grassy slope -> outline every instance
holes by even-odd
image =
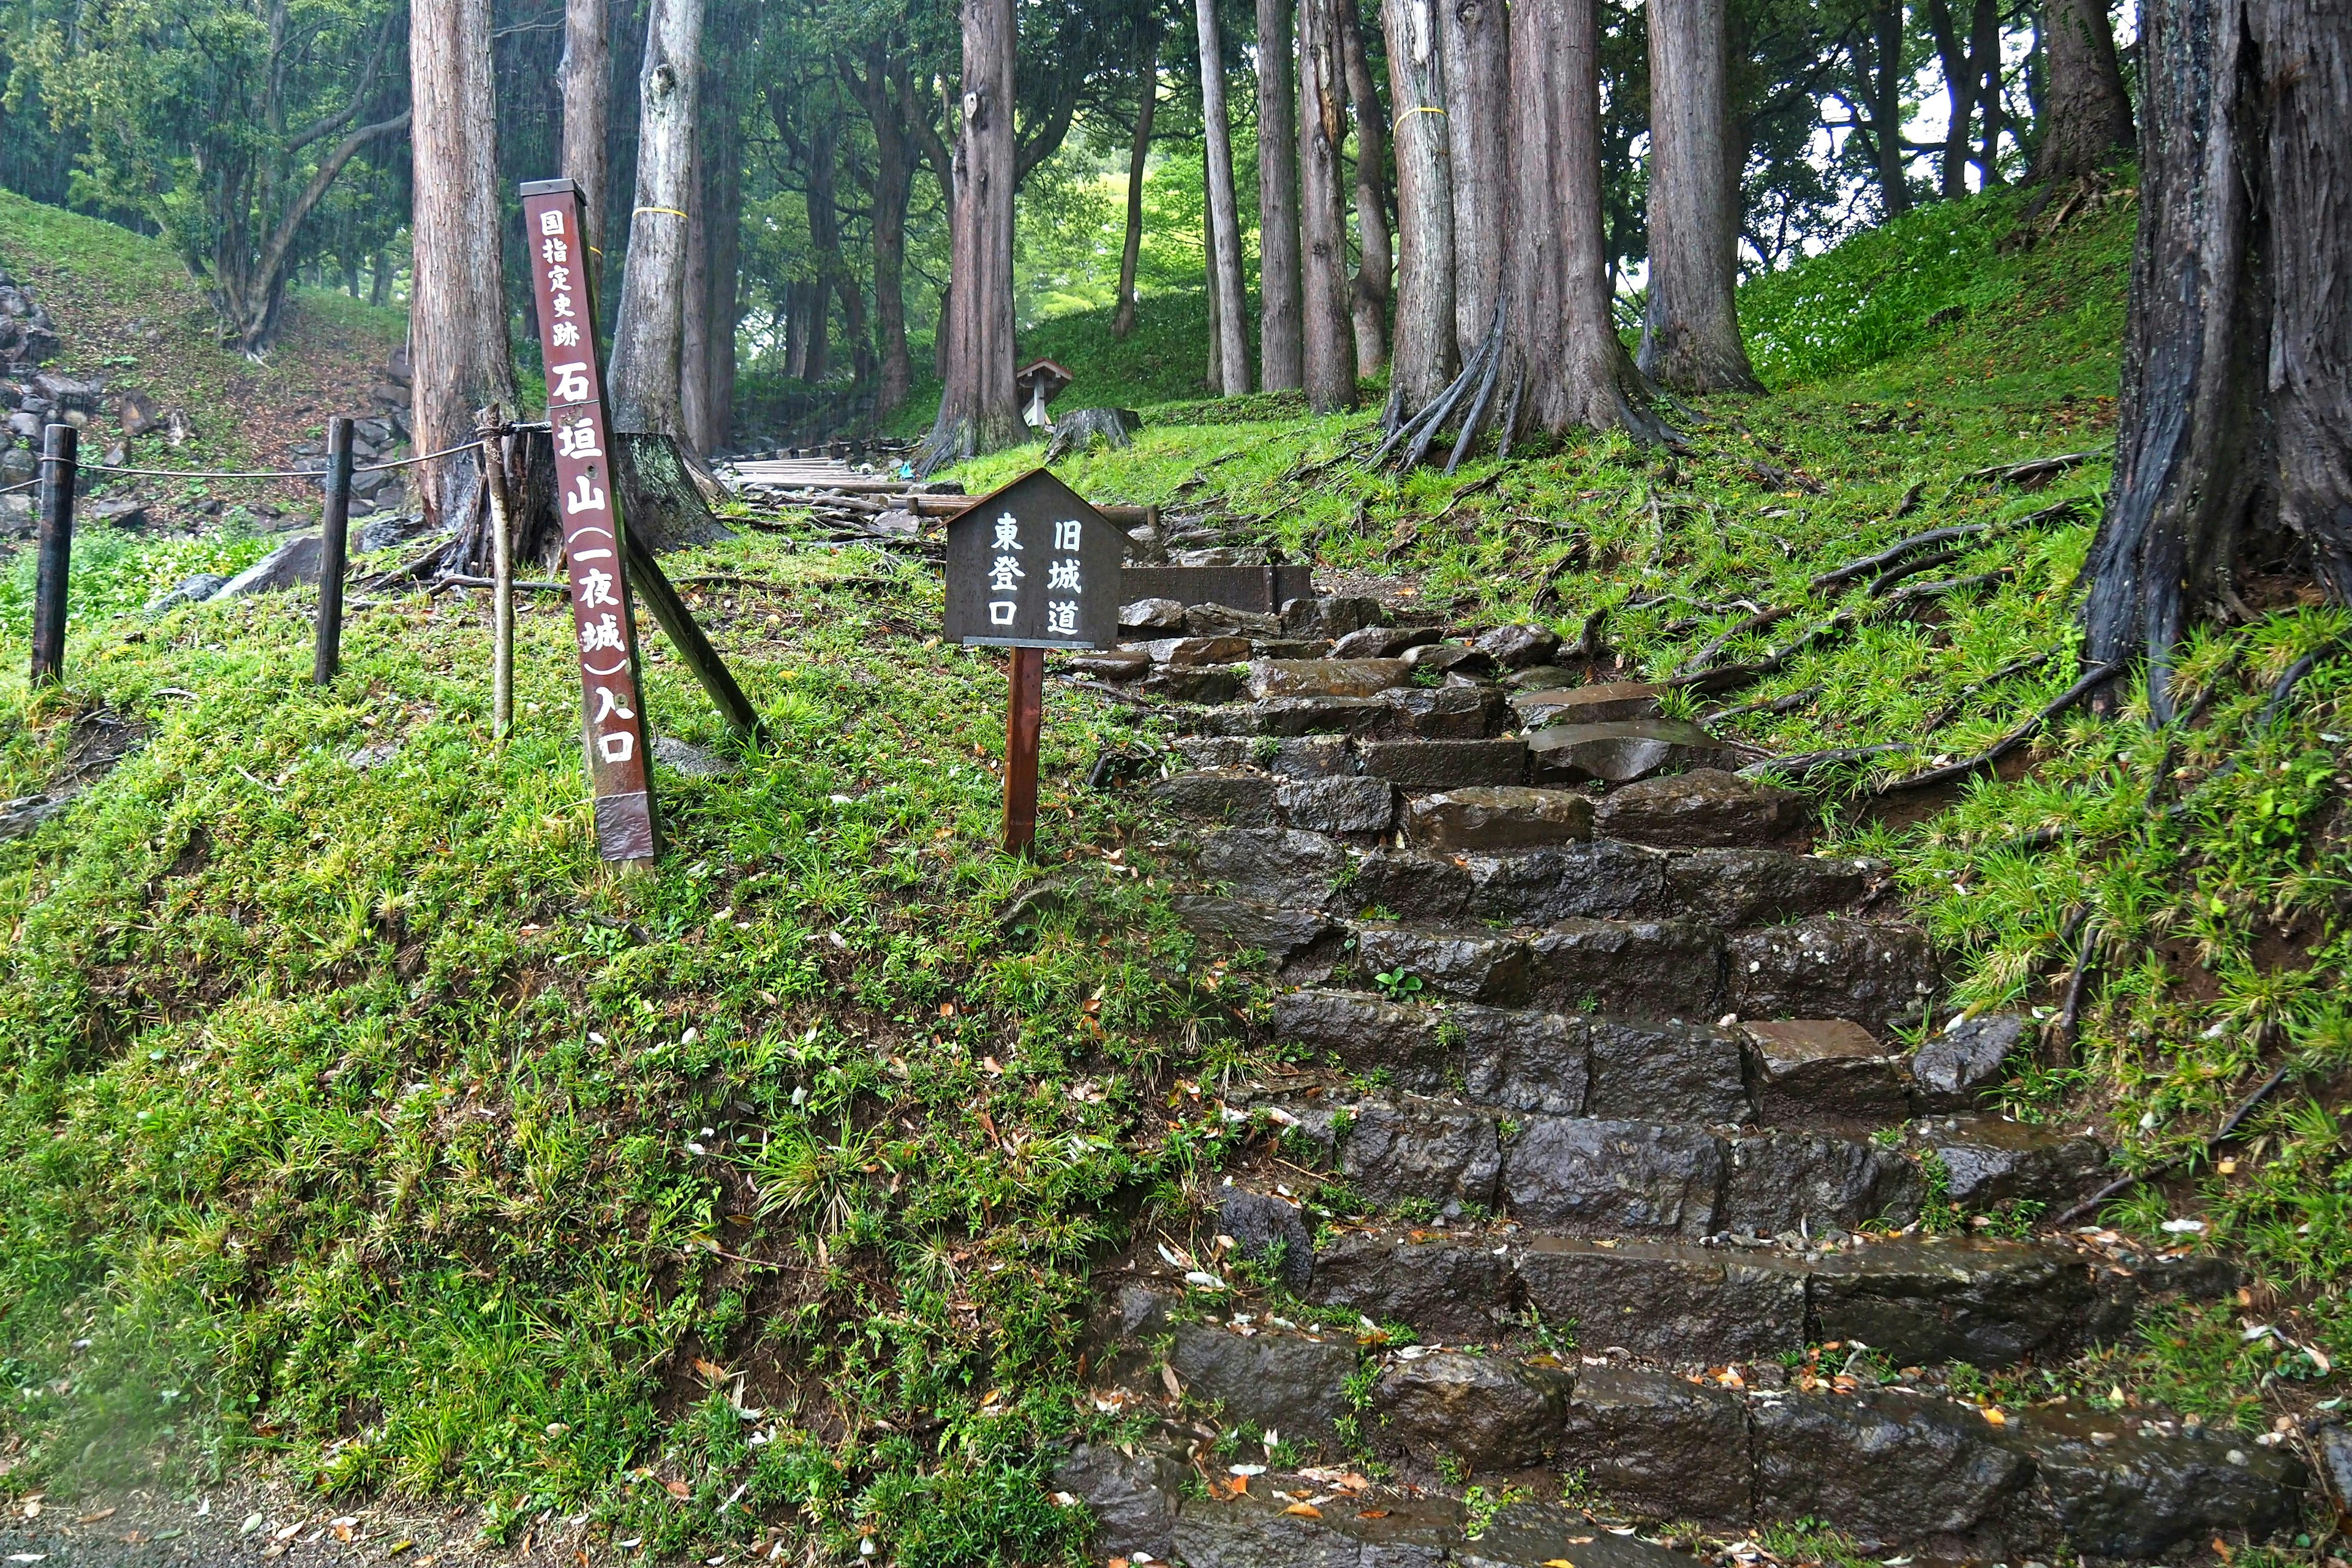
[[[487,743],[480,607],[394,599],[356,619],[341,686],[313,692],[299,601],[215,606],[78,629],[68,692],[26,694],[20,646],[0,632],[0,796],[53,781],[98,705],[144,726],[147,743],[60,822],[0,850],[0,1367],[20,1392],[0,1418],[14,1487],[56,1482],[70,1458],[121,1464],[142,1449],[266,1458],[333,1489],[394,1484],[478,1498],[496,1531],[548,1505],[587,1509],[657,1543],[806,1529],[850,1550],[869,1531],[907,1563],[1056,1555],[1070,1523],[1034,1487],[1034,1437],[1072,1420],[1072,1339],[1088,1251],[1134,1198],[1181,1215],[1223,1130],[1184,1090],[1243,1048],[1234,978],[1198,964],[1160,906],[1148,826],[1129,797],[1075,788],[1098,746],[1137,742],[1125,714],[1073,693],[1049,708],[1046,858],[1066,885],[1013,921],[1001,913],[1024,872],[989,855],[1001,692],[993,662],[929,646],[937,584],[859,557],[810,558],[751,534],[680,564],[780,586],[706,588],[715,633],[787,743],[728,782],[660,776],[676,849],[652,876],[613,879],[589,849],[560,616],[526,616],[520,733],[504,752]],[[2021,256],[1995,256],[1998,201],[1833,257],[1749,299],[1752,325],[1809,347],[1829,377],[1706,411],[1680,457],[1593,438],[1450,501],[1493,465],[1400,479],[1311,467],[1362,439],[1367,418],[1154,424],[1136,447],[1069,465],[1082,489],[1117,498],[1223,500],[1249,533],[1351,567],[1412,570],[1423,599],[1466,617],[1525,614],[1548,579],[1566,631],[1598,606],[1628,668],[1656,671],[1825,565],[1927,524],[2022,514],[2104,486],[2095,461],[2031,497],[1958,479],[1973,467],[2105,441],[2131,211],[2117,205]],[[2291,609],[2194,649],[2188,670],[2219,695],[2175,757],[2192,783],[2234,749],[2250,762],[2142,845],[2143,800],[2167,737],[2074,715],[2027,779],[1981,785],[1923,825],[1841,818],[1842,842],[1892,857],[1959,960],[1964,1001],[2048,1006],[2071,955],[2058,932],[2085,900],[2120,944],[2080,1063],[2026,1073],[2021,1111],[2097,1120],[2140,1163],[2183,1147],[2288,1048],[2326,1080],[2346,1050],[2340,1007],[2316,979],[2343,960],[2334,901],[2345,871],[2328,744],[2344,677],[2323,667],[2281,725],[2246,735],[2265,682],[2345,617]],[[2065,683],[2064,659],[1979,693],[1970,684],[2025,654],[2071,648],[2071,582],[2090,523],[2044,521],[1997,538],[1951,571],[2014,566],[2007,584],[1798,661],[1758,692],[1817,697],[1725,728],[1779,750],[1921,737],[1932,714],[1958,703],[1931,754],[1969,753]],[[2345,1252],[2331,1098],[2297,1084],[2229,1175],[2208,1171],[2117,1215],[2137,1226],[2192,1210],[2256,1261],[2259,1319],[2338,1354],[2352,1348],[2329,1292]],[[1989,1394],[2033,1398],[2052,1381],[2261,1425],[2315,1366],[2217,1310],[2181,1318],[2084,1364],[1988,1381]],[[1873,342],[1806,295],[1870,294],[1899,268],[1924,305]],[[655,721],[709,743],[713,721],[673,664],[653,665]],[[1766,488],[1748,467],[1763,457],[1828,484],[1826,494]],[[2032,857],[2000,847],[2051,823],[2071,830]],[[975,484],[1034,461],[1034,450],[971,466]],[[397,742],[393,761],[362,772],[356,750]],[[1916,483],[1920,513],[1885,521]]]

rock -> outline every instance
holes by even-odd
[[[1223,1405],[1229,1420],[1248,1422],[1311,1442],[1329,1439],[1338,1418],[1348,1412],[1344,1383],[1357,1369],[1358,1354],[1352,1340],[1325,1340],[1270,1330],[1245,1338],[1214,1324],[1179,1323],[1167,1362],[1191,1394]]]
[[[693,745],[673,735],[662,734],[655,737],[650,748],[652,757],[683,776],[703,778],[731,777],[740,773],[743,765],[739,760]]]
[[[1806,1280],[1801,1270],[1785,1267],[1780,1257],[1668,1241],[1615,1240],[1607,1247],[1570,1238],[1538,1237],[1514,1256],[1514,1265],[1529,1303],[1549,1323],[1574,1323],[1580,1345],[1590,1354],[1615,1348],[1670,1363],[1704,1365],[1770,1359],[1804,1347],[1808,1335]],[[1593,1462],[1572,1440],[1568,1450],[1571,1466]]]
[[[1946,1174],[1948,1201],[1969,1210],[1987,1210],[2005,1202],[2032,1201],[2059,1209],[2080,1198],[2095,1186],[2107,1163],[2107,1151],[2098,1141],[2084,1134],[1987,1116],[1935,1118],[1916,1124],[1909,1140],[1913,1147],[1939,1160]]]
[[[1265,566],[1270,564],[1270,551],[1265,546],[1216,546],[1179,550],[1170,552],[1169,563],[1175,566],[1194,567]],[[1188,532],[1181,531],[1171,535],[1171,540],[1211,536],[1196,529]]]
[[[1548,690],[1588,684],[1583,672],[1572,667],[1539,664],[1517,670],[1503,678],[1502,684],[1514,692]]]
[[[110,497],[89,500],[78,509],[77,521],[129,531],[141,531],[149,526],[151,520],[144,503],[131,497]]]
[[[1230,668],[1219,666],[1160,666],[1154,673],[1138,685],[1140,690],[1174,701],[1217,705],[1232,701],[1242,690],[1242,677]]]
[[[179,605],[205,601],[215,595],[230,581],[227,577],[211,574],[198,574],[187,577],[173,588],[148,604],[144,612],[150,615],[159,615]]]
[[[1489,657],[1495,666],[1506,669],[1518,669],[1530,666],[1549,664],[1561,645],[1559,637],[1547,629],[1521,625],[1509,625],[1490,629],[1475,638],[1473,646]]]
[[[1078,654],[1068,658],[1062,668],[1071,675],[1115,682],[1121,682],[1140,679],[1150,673],[1152,665],[1149,656],[1140,650],[1116,648]]]
[[[354,434],[357,438],[379,448],[391,441],[394,434],[392,426],[381,418],[361,418],[354,421]]]
[[[1357,835],[1386,834],[1396,816],[1396,788],[1388,780],[1360,776],[1334,776],[1307,779],[1282,778],[1276,794],[1282,819],[1295,828],[1328,834]]]
[[[409,387],[384,381],[373,384],[367,390],[367,395],[372,402],[386,406],[406,407],[410,405],[411,396]]]
[[[1384,1507],[1378,1523],[1359,1520],[1356,1508],[1332,1505],[1317,1520],[1289,1511],[1286,1497],[1259,1497],[1262,1488],[1223,1500],[1203,1500],[1185,1503],[1174,1534],[1175,1558],[1188,1568],[1440,1568],[1451,1561],[1444,1544],[1460,1538],[1450,1510],[1436,1500]],[[1591,1568],[1654,1568],[1651,1563],[1618,1564],[1594,1563]]]
[[[1756,1458],[1756,1510],[1761,1516],[1788,1520],[1808,1517],[1828,1520],[1867,1549],[1877,1550],[1948,1536],[1965,1541],[1996,1527],[2031,1480],[2032,1465],[2022,1454],[1997,1441],[1984,1419],[1938,1402],[1886,1394],[1822,1397],[1792,1394],[1749,1407]]]
[[[1730,1008],[1743,1017],[1843,1017],[1860,1023],[1881,1037],[1921,1015],[1940,985],[1940,973],[1923,933],[1912,927],[1829,916],[1731,935],[1727,941]]]
[[[1792,855],[1774,848],[1736,847],[1698,849],[1672,855],[1664,864],[1676,907],[1687,916],[1726,928],[1767,924],[1836,912],[1859,902],[1887,868],[1880,862],[1859,859]]]
[[[1336,660],[1262,660],[1251,662],[1246,687],[1253,699],[1285,698],[1368,698],[1405,682],[1409,672],[1402,660],[1378,659]]]
[[[1456,1043],[1446,1054],[1458,1058],[1462,1088],[1476,1102],[1507,1110],[1555,1115],[1580,1115],[1588,1110],[1591,1078],[1585,1021],[1563,1015],[1457,1005],[1449,1008],[1444,1022]]]
[[[64,809],[66,801],[37,794],[0,802],[0,842],[29,836],[44,822]]]
[[[30,443],[38,444],[42,438],[42,422],[37,415],[20,409],[8,415],[5,421],[7,430],[13,437]]]
[[[1430,1098],[1399,1101],[1371,1100],[1359,1106],[1338,1152],[1340,1171],[1352,1188],[1372,1202],[1384,1205],[1409,1198],[1428,1199],[1452,1214],[1466,1204],[1492,1207],[1501,1157],[1495,1121],[1486,1114]]]
[[[1253,638],[1278,638],[1284,635],[1284,628],[1278,616],[1245,611],[1221,605],[1203,604],[1188,606],[1185,613],[1185,630],[1192,637],[1235,636]]]
[[[1172,742],[1173,751],[1192,768],[1204,770],[1251,766],[1254,742],[1244,736],[1180,737]]]
[[[1577,1234],[1622,1233],[1702,1236],[1713,1229],[1715,1202],[1725,1167],[1719,1141],[1700,1129],[1638,1121],[1547,1117],[1531,1120],[1505,1152],[1501,1193],[1512,1216],[1525,1223]]]
[[[1693,1020],[1712,1018],[1723,1013],[1718,942],[1712,930],[1682,922],[1649,921],[1628,921],[1573,919],[1559,921],[1529,942],[1531,995],[1545,1006],[1568,1013],[1597,1009],[1619,1016]]]
[[[1848,1020],[1746,1021],[1742,1026],[1750,1042],[1759,1119],[1768,1125],[1787,1125],[1825,1116],[1873,1122],[1901,1121],[1907,1114],[1907,1096],[1894,1062],[1867,1030]]]
[[[1444,996],[1505,1007],[1524,1001],[1528,994],[1528,955],[1527,945],[1511,937],[1468,931],[1457,932],[1380,924],[1357,925],[1358,965],[1368,981],[1374,973],[1401,971],[1422,981],[1423,996]]]
[[[1235,637],[1180,637],[1151,641],[1144,646],[1144,650],[1154,663],[1188,667],[1236,663],[1247,658],[1251,646],[1247,638]]]
[[[1678,849],[1768,844],[1786,838],[1803,826],[1809,813],[1805,799],[1792,792],[1748,781],[1720,768],[1706,767],[1685,773],[1634,782],[1607,795],[1596,818],[1603,834]]]
[[[1211,881],[1228,884],[1235,896],[1265,903],[1307,909],[1322,908],[1332,896],[1346,865],[1346,854],[1333,839],[1287,829],[1230,829],[1204,837],[1198,859],[1199,874]]]
[[[1394,723],[1395,712],[1381,698],[1274,698],[1254,702],[1237,713],[1208,715],[1203,728],[1230,724],[1235,732],[1286,737],[1334,731],[1362,735],[1373,734]]]
[[[1347,737],[1337,735],[1315,735],[1286,738],[1274,746],[1269,770],[1289,778],[1321,778],[1349,775],[1354,773]]]
[[[1267,828],[1276,825],[1275,777],[1255,768],[1238,767],[1200,770],[1174,774],[1151,785],[1150,794],[1160,805],[1180,816],[1249,828]]]
[[[1652,719],[1614,722],[1570,723],[1538,729],[1528,736],[1533,779],[1539,784],[1573,784],[1594,780],[1612,784],[1631,784],[1661,773],[1717,766],[1734,759],[1729,752],[1696,725],[1678,721]]]
[[[1228,1181],[1219,1188],[1213,1205],[1218,1234],[1233,1238],[1241,1256],[1263,1266],[1293,1291],[1305,1291],[1313,1277],[1315,1264],[1312,1235],[1296,1205],[1277,1196],[1234,1186]]]
[[[1374,738],[1391,739],[1414,737],[1426,739],[1465,740],[1487,738],[1499,732],[1506,711],[1498,693],[1489,686],[1425,689],[1406,687],[1385,691],[1376,700],[1387,709],[1387,716],[1375,724]]]
[[[2327,1502],[2333,1508],[2340,1530],[2352,1521],[2352,1431],[2343,1421],[2330,1421],[2312,1434],[2311,1446],[2319,1466],[2319,1479]]]
[[[1558,1368],[1522,1363],[1509,1358],[1440,1352],[1391,1363],[1374,1390],[1374,1405],[1385,1418],[1382,1436],[1425,1468],[1435,1468],[1448,1457],[1472,1473],[1520,1469],[1544,1463],[1555,1447],[1574,1380]]]
[[[1809,1295],[1818,1338],[1864,1342],[1906,1365],[1961,1360],[1985,1369],[2011,1364],[2029,1355],[2068,1351],[2078,1339],[2093,1294],[2084,1264],[2073,1254],[2042,1245],[1959,1240],[1899,1240],[1826,1254],[1812,1268]]]
[[[1356,876],[1349,890],[1358,911],[1385,910],[1383,917],[1415,922],[1452,923],[1463,918],[1471,891],[1471,873],[1450,858],[1376,848],[1356,863]]]
[[[1423,1334],[1460,1341],[1484,1341],[1496,1336],[1496,1312],[1509,1301],[1507,1263],[1490,1247],[1452,1245],[1423,1231],[1391,1232],[1348,1231],[1317,1255],[1310,1299],[1319,1304],[1353,1310],[1376,1321],[1401,1321]]]
[[[1389,779],[1406,790],[1443,790],[1478,786],[1523,784],[1528,766],[1525,744],[1517,739],[1460,741],[1380,740],[1365,741],[1357,749],[1364,773]]]
[[[1671,688],[1648,682],[1612,682],[1574,686],[1523,687],[1509,699],[1513,710],[1528,727],[1554,723],[1594,723],[1656,720],[1659,715],[1659,700]]]
[[[84,380],[45,369],[36,373],[30,379],[29,387],[34,394],[62,410],[89,414],[99,409],[104,395],[103,378]]]
[[[2263,1447],[2234,1430],[2146,1437],[2120,1415],[2064,1413],[2038,1409],[2015,1427],[2009,1442],[2032,1463],[2033,1490],[2063,1531],[2064,1544],[2084,1557],[2148,1563],[2182,1546],[2200,1547],[2219,1531],[2243,1531],[2256,1541],[2291,1525],[2299,1514],[2298,1495],[2307,1479],[2302,1463],[2287,1449]]]
[[[299,534],[224,584],[213,597],[223,598],[284,590],[318,582],[322,543],[320,534]]]
[[[1278,962],[1285,962],[1311,946],[1336,928],[1314,910],[1263,904],[1238,899],[1195,895],[1179,895],[1171,902],[1181,923],[1196,933],[1222,936],[1240,947],[1263,950]]]
[[[1162,1562],[1173,1555],[1179,1506],[1187,1468],[1179,1458],[1142,1445],[1132,1458],[1111,1444],[1080,1443],[1050,1474],[1048,1489],[1077,1496],[1093,1512],[1096,1523],[1087,1542],[1091,1553],[1130,1557],[1142,1552]]]
[[[1999,1083],[2007,1057],[2025,1037],[2030,1020],[2016,1015],[1993,1015],[1976,1018],[1961,1017],[1916,1050],[1909,1063],[1920,1110],[1932,1112],[1969,1109],[1984,1090]]]
[[[1273,1000],[1272,1021],[1278,1038],[1315,1050],[1318,1058],[1365,1073],[1387,1066],[1399,1086],[1408,1089],[1433,1089],[1443,1085],[1446,1055],[1436,1040],[1442,1016],[1430,1007],[1388,1002],[1360,991],[1306,988],[1276,994]]]
[[[1465,788],[1416,797],[1406,804],[1403,827],[1410,842],[1429,850],[1495,850],[1536,847],[1591,838],[1593,813],[1591,803],[1584,796],[1568,792],[1507,785]]]
[[[1349,633],[1336,639],[1331,657],[1338,659],[1395,658],[1412,648],[1441,640],[1441,629],[1433,626],[1384,626],[1369,625],[1360,630]]]
[[[1922,1190],[1916,1168],[1898,1154],[1864,1141],[1812,1132],[1778,1130],[1728,1139],[1725,1179],[1716,1219],[1717,1229],[1766,1237],[1801,1229],[1801,1222],[1817,1232],[1827,1226],[1849,1230],[1881,1218],[1899,1227],[1917,1217]]]
[[[1280,606],[1280,618],[1285,629],[1297,637],[1337,639],[1350,636],[1364,628],[1377,626],[1384,613],[1379,600],[1364,596],[1318,595],[1289,599]]]
[[[1667,892],[1668,857],[1616,840],[1599,839],[1534,850],[1498,854],[1472,853],[1468,866],[1473,886],[1470,911],[1475,918],[1538,924],[1577,918],[1623,919],[1669,919],[1682,912]]]
[[[116,398],[116,417],[124,437],[134,438],[159,427],[163,422],[160,411],[152,397],[139,390],[125,390]]]
[[[1745,1523],[1752,1508],[1746,1419],[1738,1400],[1723,1391],[1693,1384],[1669,1373],[1614,1366],[1581,1368],[1561,1431],[1559,1462],[1563,1468],[1583,1470],[1587,1483],[1619,1508],[1637,1518]]]
[[[426,526],[425,518],[410,514],[395,514],[372,519],[354,534],[352,548],[356,552],[364,553],[395,547],[423,534]]]
[[[1701,1024],[1651,1024],[1608,1017],[1588,1018],[1586,1037],[1591,1081],[1587,1112],[1597,1117],[1642,1119],[1704,1125],[1745,1122],[1753,1115],[1743,1073],[1743,1053],[1739,1041],[1726,1030]]]
[[[386,764],[397,758],[402,747],[396,740],[369,743],[353,751],[347,760],[355,772],[368,772]]]
[[[1476,676],[1492,673],[1493,662],[1490,657],[1476,648],[1456,642],[1436,642],[1416,646],[1401,657],[1415,676],[1424,676],[1424,672],[1449,675]]]
[[[30,537],[36,531],[35,510],[32,497],[22,492],[0,494],[0,532],[12,537]],[[0,454],[3,458],[14,454]]]

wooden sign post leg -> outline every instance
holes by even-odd
[[[1004,847],[1007,853],[1026,855],[1034,846],[1038,798],[1038,767],[1043,695],[1043,648],[1015,647],[1010,649],[1009,673],[1008,734],[1004,778]]]

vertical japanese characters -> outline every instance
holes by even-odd
[[[1042,588],[1024,593],[1032,574],[1024,563],[1031,553],[1023,540],[1023,522],[1008,510],[993,519],[987,582],[990,630],[1007,637],[1021,635],[1034,620],[1041,628],[1036,635],[1045,638],[1079,638],[1083,634],[1079,615],[1085,584],[1081,550],[1083,538],[1082,522],[1074,518],[1053,521],[1036,531],[1051,533],[1050,549],[1041,551],[1045,575]],[[1043,617],[1023,616],[1024,600],[1041,592],[1044,596]]]
[[[525,219],[530,244],[546,368],[560,519],[563,531],[583,687],[583,744],[594,794],[600,847],[607,859],[644,858],[656,852],[656,831],[646,769],[646,738],[637,679],[635,640],[609,450],[611,441],[595,350],[579,200],[569,181],[525,185]]]

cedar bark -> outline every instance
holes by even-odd
[[[1340,175],[1340,146],[1345,134],[1344,75],[1337,9],[1343,0],[1301,0],[1299,34],[1300,209],[1304,383],[1308,408],[1321,414],[1351,407],[1354,402],[1355,373],[1346,260],[1346,227]]]
[[[2341,282],[2352,266],[2352,191],[2341,178],[2341,149],[2352,141],[2352,13],[2335,0],[2153,0],[2143,12],[2140,219],[2133,271],[2115,474],[2107,510],[2086,566],[2085,666],[2147,653],[2151,718],[2168,721],[2171,653],[2195,614],[2238,609],[2232,581],[2250,545],[2294,543],[2333,601],[2352,603],[2352,302]]]
[[[617,429],[662,433],[686,441],[680,375],[686,300],[685,286],[689,218],[683,216],[698,198],[693,187],[695,121],[698,95],[702,0],[655,0],[639,79],[640,124],[635,204],[608,379],[613,418]]]
[[[1970,74],[1972,63],[1966,45],[1959,35],[1948,0],[1928,0],[1926,7],[1930,33],[1936,46],[1947,99],[1947,129],[1938,162],[1939,194],[1944,200],[1955,199],[1967,195],[1966,173],[1969,146],[1969,130],[1976,94]]]
[[[865,51],[866,73],[861,77],[845,56],[837,62],[838,71],[867,118],[877,146],[872,211],[874,300],[877,358],[877,413],[887,413],[903,405],[911,388],[911,362],[908,345],[904,286],[907,216],[911,195],[916,146],[906,121],[919,110],[913,105],[903,62],[894,66],[882,44],[872,44]]]
[[[1513,86],[1509,14],[1501,0],[1437,0],[1444,30],[1442,42],[1454,209],[1455,320],[1457,339],[1465,355],[1489,333],[1499,295],[1506,243],[1503,224],[1507,174],[1505,121]]]
[[[611,49],[609,35],[609,0],[566,0],[563,51],[560,67],[562,110],[560,161],[562,174],[578,184],[583,195],[592,266],[600,266],[609,173],[608,146],[611,103]]]
[[[1388,140],[1387,121],[1370,69],[1356,0],[1337,0],[1336,7],[1349,96],[1357,138],[1355,201],[1359,243],[1359,267],[1351,284],[1350,303],[1359,376],[1376,374],[1388,361],[1388,313],[1392,296],[1393,254],[1390,235],[1386,176]]]
[[[1294,70],[1294,19],[1298,0],[1256,0],[1260,227],[1261,386],[1266,391],[1297,390],[1304,384],[1298,165],[1294,154],[1298,134]]]
[[[710,424],[705,451],[730,444],[736,377],[737,329],[741,316],[740,289],[741,149],[733,136],[722,135],[720,141],[728,154],[715,163],[709,196],[710,217],[708,348],[705,361],[709,380],[705,404]]]
[[[1013,374],[1013,198],[1017,174],[1013,117],[1017,17],[1013,0],[963,0],[961,122],[952,166],[954,193],[946,370],[938,419],[915,466],[925,475],[950,462],[1014,443],[1024,435]]]
[[[470,440],[478,408],[518,403],[507,340],[502,273],[489,0],[415,0],[411,12],[411,63],[415,178],[412,216],[412,416],[416,450],[428,453]],[[427,465],[420,489],[428,520],[453,528],[469,521],[479,498],[479,466],[470,452]]]
[[[1211,210],[1212,251],[1208,258],[1212,288],[1216,302],[1212,386],[1220,395],[1239,396],[1249,391],[1248,352],[1244,324],[1237,203],[1233,168],[1221,36],[1214,0],[1194,0],[1202,98],[1208,205]]]
[[[681,446],[699,456],[707,456],[715,444],[709,435],[710,415],[709,400],[712,272],[710,266],[710,216],[708,204],[709,174],[704,138],[697,135],[691,159],[690,187],[694,193],[688,226],[688,245],[682,284],[679,384],[681,416]]]
[[[1439,12],[1444,0],[1383,0],[1393,110],[1398,216],[1398,287],[1390,409],[1417,408],[1436,395],[1455,373],[1454,244]]]
[[[1727,0],[1647,0],[1651,143],[1648,195],[1649,284],[1639,363],[1642,370],[1661,384],[1691,393],[1761,391],[1740,335],[1735,298],[1739,211],[1738,168],[1728,130]]]
[[[1158,96],[1158,67],[1160,29],[1160,13],[1154,8],[1146,20],[1139,51],[1143,77],[1130,147],[1123,247],[1112,331],[1115,338],[1123,339],[1131,334],[1136,323],[1136,280],[1142,228],[1142,196]]]
[[[1222,307],[1215,276],[1218,237],[1213,205],[1203,202],[1204,292],[1207,310],[1206,361],[1202,385],[1212,394],[1222,394],[1223,366]],[[1209,188],[1209,160],[1204,139],[1203,156],[1203,190]]]
[[[1980,148],[1974,160],[1979,168],[1979,189],[1989,189],[2005,183],[1998,163],[1999,139],[2008,121],[2002,95],[2000,24],[1997,0],[1973,0],[1969,67],[1979,119]]]
[[[1880,188],[1884,218],[1891,219],[1906,212],[1911,205],[1903,135],[1906,29],[1904,0],[1888,0],[1870,12],[1868,39],[1852,47],[1869,117],[1867,134],[1871,137],[1874,169]]]
[[[2047,63],[2047,85],[2032,179],[2037,184],[2053,184],[2090,173],[2134,144],[2134,121],[2104,0],[2044,0],[2042,34]]]

